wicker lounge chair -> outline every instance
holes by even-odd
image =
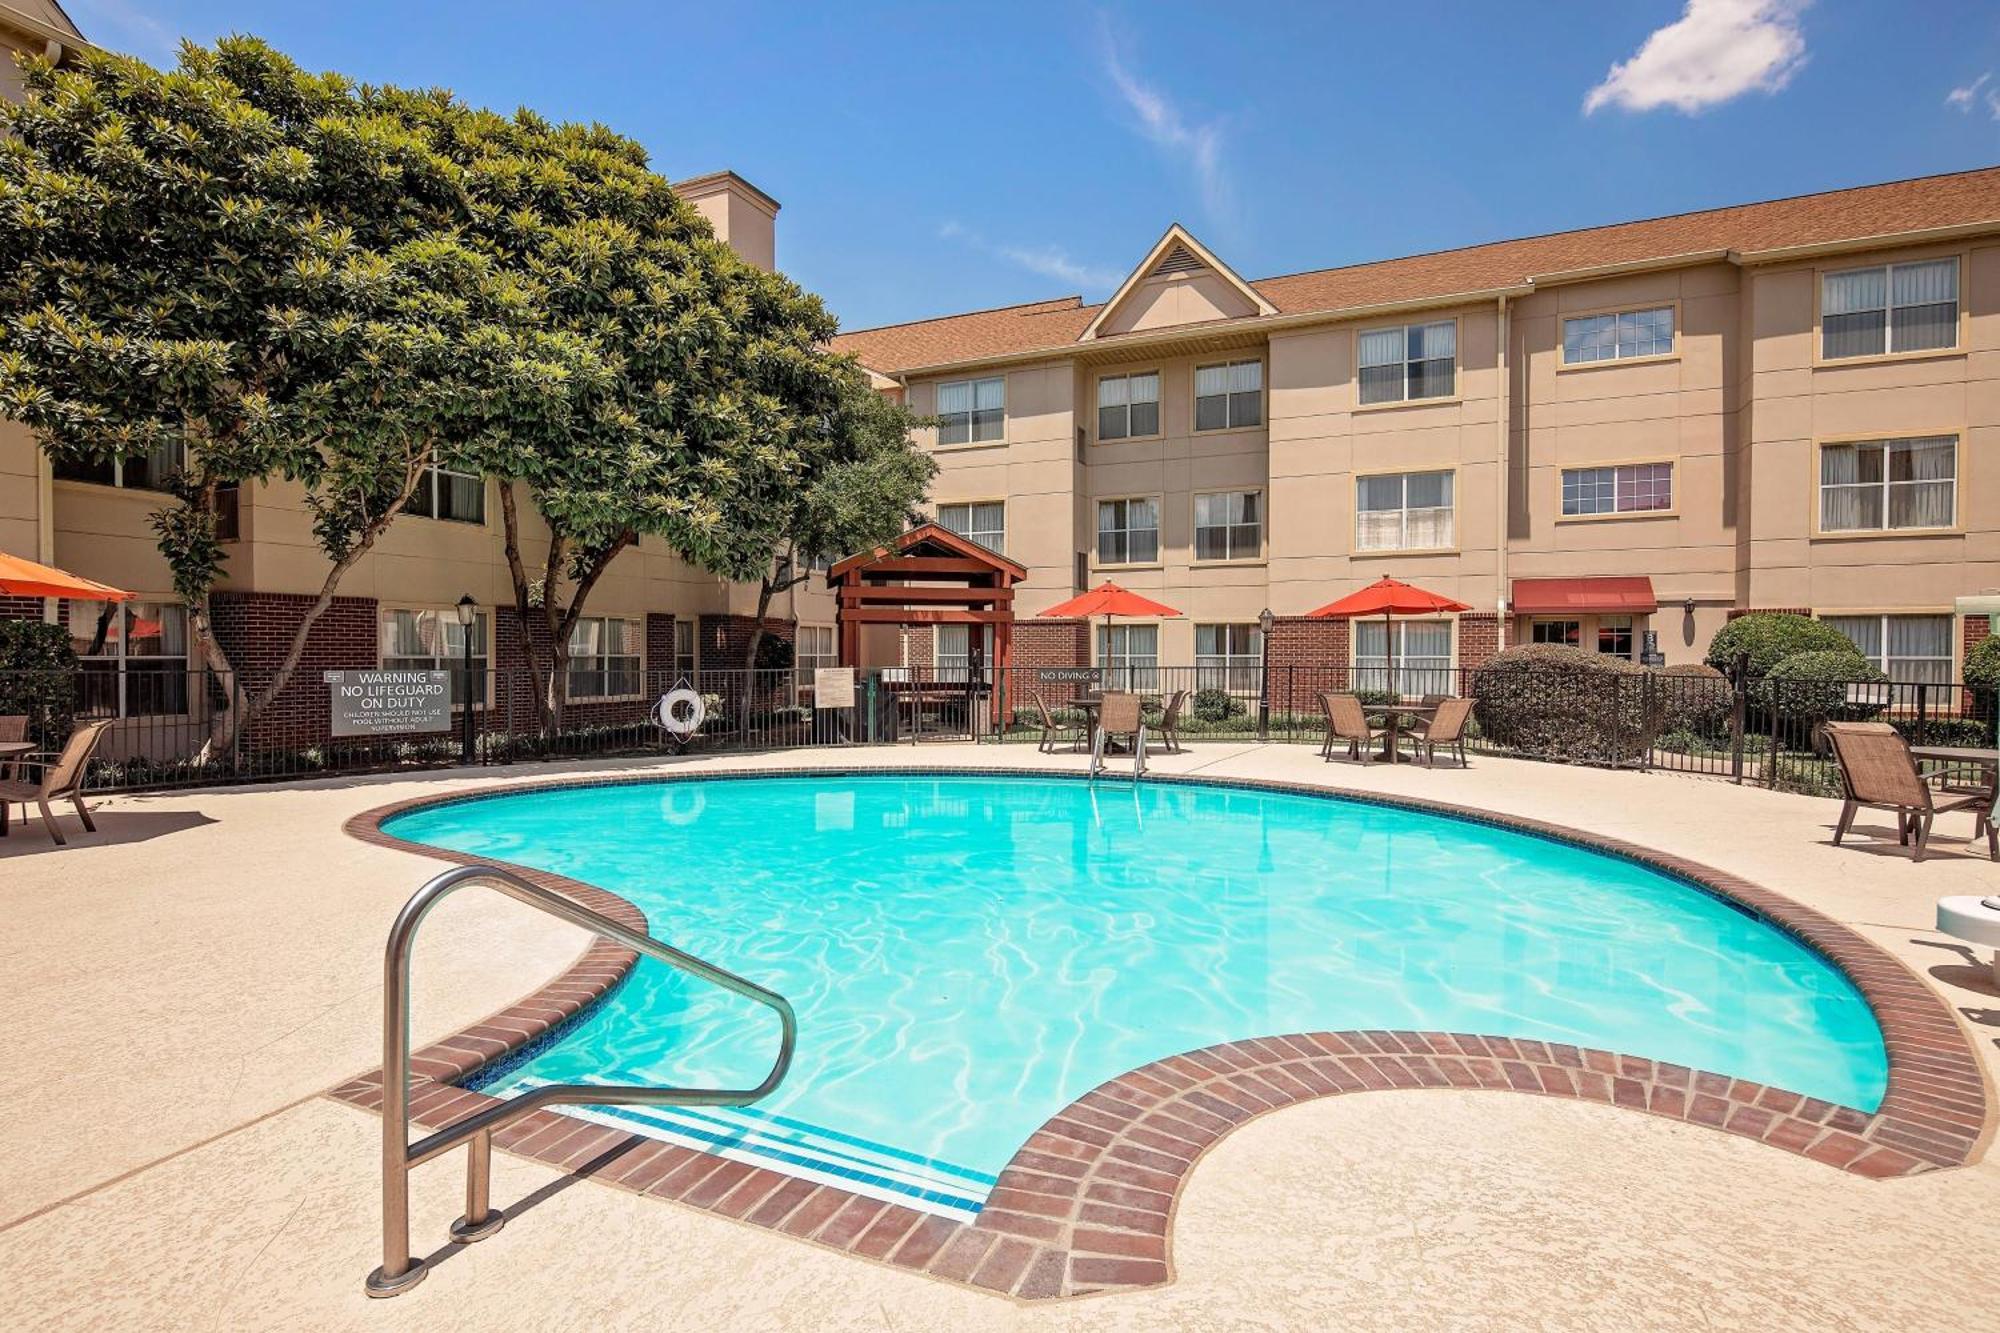
[[[1043,731],[1038,747],[1041,753],[1053,753],[1058,747],[1066,742],[1072,752],[1080,748],[1084,735],[1083,727],[1058,723],[1043,696],[1038,690],[1032,693],[1039,715]]]
[[[1420,751],[1427,766],[1434,766],[1436,751],[1442,747],[1454,753],[1462,767],[1470,767],[1465,747],[1465,735],[1473,705],[1472,699],[1457,697],[1447,697],[1438,702],[1434,711],[1412,735],[1413,741]]]
[[[39,781],[28,781],[13,777],[0,781],[0,835],[7,833],[9,805],[35,803],[54,842],[60,846],[66,843],[50,805],[51,800],[70,799],[86,831],[96,831],[84,799],[84,782],[92,753],[113,721],[106,719],[77,726],[59,754],[35,753],[15,761],[20,767],[41,769]]]
[[[2000,833],[1986,817],[1991,797],[1983,793],[1939,802],[1936,790],[1922,778],[1906,740],[1887,723],[1828,723],[1825,730],[1834,752],[1842,778],[1844,801],[1832,841],[1839,846],[1859,808],[1883,809],[1895,812],[1900,843],[1910,847],[1912,860],[1922,861],[1936,815],[1963,810],[1975,813],[1974,839],[1984,832],[1990,856],[2000,860]]]
[[[1189,696],[1189,690],[1177,689],[1170,697],[1165,707],[1159,727],[1165,748],[1170,754],[1178,754],[1182,750],[1178,730],[1182,711]]]
[[[1374,742],[1385,734],[1385,729],[1371,726],[1358,696],[1350,693],[1323,692],[1319,697],[1326,720],[1327,729],[1321,752],[1324,759],[1331,762],[1335,745],[1343,741],[1347,743],[1349,758],[1370,764],[1375,759]]]

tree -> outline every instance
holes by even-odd
[[[227,560],[217,532],[224,489],[279,478],[301,484],[328,572],[271,678],[244,700],[244,726],[288,684],[310,633],[349,569],[376,544],[432,463],[459,461],[500,422],[555,426],[607,371],[587,339],[539,328],[534,287],[466,239],[463,170],[439,145],[439,123],[469,114],[438,93],[423,118],[333,75],[311,75],[255,39],[227,38],[211,50],[184,44],[178,69],[164,73],[131,58],[90,50],[61,71],[39,58],[22,62],[28,97],[0,115],[0,410],[28,424],[57,461],[152,455],[177,460],[171,502],[152,521],[203,663],[226,677],[233,667],[213,631],[211,597]],[[233,692],[210,740],[225,743],[238,725]]]

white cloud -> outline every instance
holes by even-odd
[[[1200,191],[1205,212],[1212,221],[1225,225],[1235,214],[1234,196],[1224,161],[1224,136],[1221,121],[1192,122],[1169,98],[1128,69],[1119,56],[1108,21],[1101,19],[1103,63],[1108,78],[1133,116],[1142,135],[1191,174]]]
[[[163,67],[175,65],[178,60],[179,39],[175,33],[130,0],[65,0],[65,7],[87,39],[100,47],[129,54]]]
[[[1124,276],[1123,272],[1073,259],[1062,247],[1054,245],[1028,246],[990,242],[979,232],[955,220],[948,220],[938,227],[939,238],[960,242],[971,248],[1027,270],[1086,290],[1115,288]]]
[[[1587,115],[1608,106],[1641,112],[1668,106],[1689,115],[1754,91],[1774,93],[1784,88],[1806,61],[1806,47],[1798,16],[1811,0],[1689,0],[1680,19],[1653,32],[1630,59],[1613,65],[1603,81],[1587,93],[1583,109]]]
[[[1996,121],[2000,121],[2000,90],[1990,86],[1994,74],[1988,70],[1970,83],[1950,90],[1945,100],[1947,105],[1967,114],[1977,109],[1985,111]]]

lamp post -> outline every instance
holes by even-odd
[[[1269,738],[1270,694],[1269,660],[1270,638],[1276,619],[1268,607],[1260,612],[1257,622],[1260,630],[1260,690],[1258,724],[1260,742],[1267,742]]]
[[[477,603],[469,594],[461,597],[455,607],[457,621],[461,629],[462,662],[461,695],[462,726],[461,763],[468,765],[474,762],[474,729],[471,631],[477,615]]]

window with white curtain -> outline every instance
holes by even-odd
[[[1451,693],[1451,629],[1449,621],[1383,621],[1379,619],[1355,620],[1355,687],[1360,690],[1380,691],[1390,689],[1403,696]],[[1390,662],[1393,647],[1393,680]]]
[[[1448,397],[1455,393],[1456,322],[1450,320],[1366,331],[1359,336],[1359,401],[1362,405]]]
[[[575,624],[570,639],[570,660],[567,691],[571,699],[608,698],[636,695],[641,689],[642,643],[638,621],[609,617],[585,617]]]
[[[1195,560],[1255,559],[1262,554],[1263,528],[1261,516],[1261,493],[1252,491],[1197,495],[1194,500]]]
[[[1356,550],[1413,550],[1450,548],[1454,543],[1454,475],[1449,470],[1366,476],[1357,479],[1357,523],[1355,543]]]
[[[937,389],[937,414],[939,418],[939,444],[944,446],[980,442],[997,441],[1003,438],[1005,385],[1004,377],[941,382]]]
[[[1887,531],[1952,527],[1956,521],[1956,436],[1937,436],[1823,445],[1820,452],[1820,527],[1823,532]]]
[[[1260,690],[1263,646],[1262,631],[1257,624],[1201,624],[1196,626],[1196,689],[1219,689],[1238,694],[1255,694]]]
[[[1566,318],[1563,323],[1563,363],[1568,365],[1669,354],[1674,350],[1674,309],[1670,306]]]
[[[1098,663],[1103,672],[1104,689],[1117,691],[1158,689],[1159,682],[1158,625],[1112,623],[1098,628]]]
[[[997,553],[1004,553],[1005,533],[1005,505],[1003,501],[947,503],[938,505],[938,523],[949,531],[974,541]]]
[[[1143,564],[1159,560],[1158,501],[1150,497],[1098,501],[1098,540],[1097,559],[1100,564]]]
[[[1195,428],[1201,431],[1253,427],[1262,424],[1262,363],[1258,360],[1243,360],[1224,364],[1198,367],[1195,377]]]
[[[1103,441],[1159,435],[1160,431],[1160,378],[1158,371],[1101,377],[1098,381],[1098,438]]]
[[[475,612],[469,634],[458,624],[456,608],[414,609],[384,609],[380,612],[378,632],[378,660],[382,668],[396,670],[443,670],[449,672],[449,698],[454,709],[463,703],[467,671],[465,653],[469,638],[471,653],[470,671],[473,705],[480,708],[486,704],[489,660],[487,613]]]
[[[405,512],[422,517],[483,525],[485,489],[481,475],[434,465],[426,471],[405,507]]]
[[[145,452],[122,457],[87,460],[57,459],[52,462],[52,474],[55,479],[79,481],[128,489],[167,491],[171,478],[183,468],[185,454],[183,447],[176,442],[157,446]]]
[[[677,679],[693,684],[698,675],[697,623],[690,619],[676,619],[673,628],[674,650],[674,668]]]
[[[1562,474],[1562,515],[1567,516],[1654,512],[1673,508],[1672,482],[1673,465],[1669,463],[1643,463],[1601,467],[1563,469]]]
[[[1959,265],[1956,257],[1840,271],[1823,275],[1821,298],[1822,360],[1956,347],[1959,317]]]
[[[1871,615],[1824,616],[1825,622],[1847,636],[1867,659],[1898,685],[1925,683],[1950,685],[1954,672],[1952,615]]]
[[[178,716],[188,714],[189,659],[185,607],[173,604],[135,600],[122,603],[68,600],[63,603],[70,638],[80,666],[79,711],[86,715],[104,717]]]
[[[994,681],[993,626],[988,625],[975,627],[963,624],[945,624],[937,627],[934,646],[936,676],[939,681],[965,682],[971,679],[971,658],[972,632],[976,627],[980,633],[982,670],[981,679],[989,685]]]
[[[836,667],[838,663],[833,627],[829,625],[798,625],[796,634],[795,655],[796,665],[801,672],[808,674],[817,669]]]

